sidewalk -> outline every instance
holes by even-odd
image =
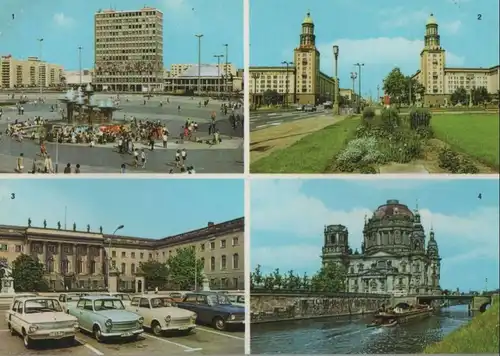
[[[17,173],[15,170],[17,159],[18,158],[13,156],[2,154],[0,154],[0,173],[7,173],[24,174],[22,175],[30,174],[33,164],[33,159],[27,158],[25,156],[24,163],[24,173]],[[118,174],[122,173],[120,167],[115,168],[111,167],[91,166],[81,165],[80,168],[82,174],[88,173],[95,174],[108,174],[113,173]],[[146,174],[160,174],[159,172],[155,172],[144,169],[128,167],[125,174],[135,173]],[[62,164],[58,167],[60,172],[57,175],[63,175],[63,173],[65,166],[66,165]],[[42,174],[45,176],[55,175],[55,174]],[[74,172],[75,167],[73,164],[72,169]],[[37,163],[41,164],[41,161]],[[36,173],[39,175],[41,173]],[[75,175],[74,173],[71,175]]]

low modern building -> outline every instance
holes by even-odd
[[[108,266],[119,271],[119,285],[122,290],[133,289],[136,275],[142,262],[153,261],[165,262],[181,248],[188,247],[195,248],[197,258],[203,261],[204,271],[212,289],[244,289],[244,217],[229,221],[216,224],[209,222],[206,227],[173,236],[157,239],[121,236],[103,233],[102,228],[92,232],[89,225],[81,231],[74,224],[71,230],[62,229],[59,222],[57,228],[33,227],[30,220],[27,226],[16,226],[0,225],[0,258],[5,258],[10,265],[20,254],[29,254],[45,265],[45,276],[51,288],[55,290],[78,288],[86,288],[95,289],[104,287],[107,282],[107,272]]]
[[[64,81],[65,79],[65,84],[72,87],[79,86],[80,84],[85,86],[86,85],[93,82],[93,70],[84,69],[80,72],[79,70],[75,71],[66,71],[63,73]]]
[[[61,65],[49,63],[42,61],[37,57],[29,57],[25,60],[21,59],[15,59],[10,55],[0,56],[0,69],[1,67],[0,87],[3,89],[30,88],[34,88],[42,86],[43,88],[56,87],[61,85],[64,71]]]
[[[474,88],[485,87],[489,94],[498,94],[499,88],[499,82],[500,66],[472,68],[455,68],[446,66],[446,51],[441,45],[441,38],[439,34],[438,24],[436,19],[432,13],[427,20],[424,40],[425,44],[421,52],[420,69],[412,76],[425,87],[425,92],[424,97],[420,99],[424,106],[437,105],[451,105],[450,99],[452,94],[460,87],[464,88],[469,92]]]
[[[263,94],[269,90],[278,92],[283,98],[283,103],[312,104],[314,105],[329,101],[333,102],[335,93],[335,79],[320,71],[320,53],[315,44],[316,36],[314,32],[315,25],[309,13],[308,12],[302,24],[299,46],[294,49],[294,58],[293,62],[283,62],[280,66],[250,67],[249,72],[250,81],[249,86],[250,96],[253,98],[254,104],[260,105],[263,101]]]
[[[181,75],[187,70],[193,67],[197,67],[197,64],[171,64],[170,68],[170,72],[171,76],[176,77]],[[237,70],[232,63],[226,63],[222,61],[220,64],[220,70],[223,75],[230,74],[234,76],[236,75]],[[217,66],[217,64],[209,64],[212,66]]]
[[[242,91],[243,78],[239,74],[238,70],[234,74],[230,73],[229,77],[225,77],[222,66],[218,67],[217,65],[207,64],[203,64],[199,67],[194,64],[177,76],[171,76],[165,79],[165,91],[178,94],[195,93],[199,91],[206,95],[220,95],[230,93],[238,93]]]

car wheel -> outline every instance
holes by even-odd
[[[33,340],[25,333],[24,332],[23,338],[23,342],[26,349],[31,349],[33,346]]]
[[[104,340],[100,327],[96,325],[95,327],[94,325],[93,332],[94,338],[99,342],[103,342]]]
[[[151,323],[151,328],[155,336],[161,336],[162,332],[160,323],[156,321],[153,321],[152,325]]]
[[[16,334],[16,333],[14,329],[9,322],[8,326],[8,330],[9,328],[10,334],[11,336],[15,336]]]
[[[213,327],[218,330],[223,331],[226,329],[226,323],[224,319],[220,317],[215,317],[213,320]]]
[[[75,345],[76,341],[75,340],[75,336],[70,336],[72,337],[65,338],[63,341],[64,345],[72,346]]]

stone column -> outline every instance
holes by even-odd
[[[42,257],[43,264],[46,269],[47,265],[47,244],[46,242],[42,242],[42,250],[43,248]]]
[[[96,274],[100,274],[103,275],[105,274],[103,268],[104,264],[104,260],[103,253],[104,249],[101,245],[99,248],[99,255],[98,264],[98,268],[96,268]]]
[[[24,253],[28,255],[31,255],[31,241],[27,240],[26,243],[25,247],[26,251]]]
[[[77,272],[77,262],[78,264],[77,257],[77,244],[73,244],[72,249],[72,271],[75,275]]]
[[[62,272],[61,268],[62,244],[58,243],[56,243],[55,245],[56,253],[52,256],[54,256],[54,271],[58,274],[60,274]]]
[[[90,245],[87,245],[86,254],[85,262],[84,267],[84,271],[86,275],[90,275],[91,270],[90,268],[91,258],[90,254],[91,248],[90,250]]]

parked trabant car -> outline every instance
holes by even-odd
[[[36,297],[39,296],[35,293],[21,293],[17,294],[13,297],[10,305],[8,310],[5,313],[5,317],[7,321],[9,317],[9,316],[13,311],[13,306],[16,301],[20,299],[32,297]]]
[[[26,348],[31,348],[36,340],[63,340],[72,344],[74,343],[75,335],[79,327],[76,317],[66,314],[56,298],[44,297],[29,297],[27,298],[19,298],[15,301],[7,320],[7,325],[12,335],[18,334],[22,336],[24,344]]]
[[[212,292],[194,292],[192,293],[187,293],[182,302],[177,303],[177,307],[189,310],[197,314],[197,318],[196,323],[201,324],[211,325],[218,330],[226,330],[229,325],[236,326],[242,326],[245,321],[245,311],[243,307],[232,305],[227,296],[223,294]]]
[[[76,306],[70,306],[69,310],[69,314],[74,316],[78,319],[79,329],[92,333],[97,341],[101,342],[107,339],[116,338],[124,338],[134,340],[143,332],[143,326],[144,318],[139,315],[126,310],[121,300],[113,296],[85,296],[80,299]]]
[[[195,312],[175,307],[172,299],[168,296],[156,295],[143,295],[133,297],[130,306],[126,307],[127,310],[137,313],[144,318],[144,327],[150,328],[155,335],[160,335],[164,332],[169,331],[180,331],[188,333],[195,329],[197,316]]]
[[[231,293],[231,292],[227,294],[226,295],[231,303],[231,304],[236,306],[245,307],[245,297],[244,293]]]
[[[86,296],[89,294],[87,293],[79,293],[73,292],[75,293],[63,293],[59,295],[58,299],[62,307],[65,312],[68,312],[70,306],[75,306],[81,297]]]
[[[115,292],[117,293],[108,293],[108,295],[115,297],[121,300],[125,307],[129,306],[131,302],[132,299],[130,295],[131,294]]]

